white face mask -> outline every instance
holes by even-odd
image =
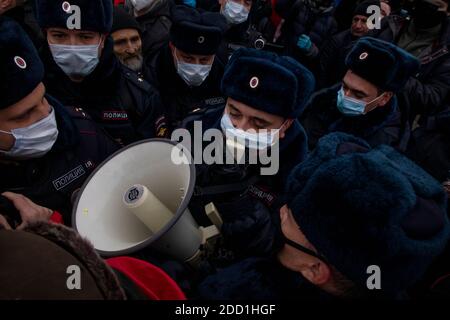
[[[177,57],[176,50],[175,51],[175,59],[177,63],[177,71],[180,77],[190,86],[200,86],[206,79],[209,75],[212,68],[212,64],[203,65],[199,64],[192,64],[179,61]]]
[[[230,145],[228,141],[233,141],[233,145],[239,144],[238,148],[239,147],[243,148],[245,147],[253,150],[257,150],[262,151],[274,146],[279,140],[279,132],[284,125],[284,123],[280,129],[263,130],[251,132],[245,131],[241,129],[235,128],[231,120],[229,115],[225,113],[222,118],[221,122],[221,126],[222,130],[225,134],[227,141],[227,146]]]
[[[7,156],[7,157],[21,160],[38,158],[43,156],[50,151],[57,139],[58,135],[57,123],[55,116],[55,112],[52,107],[50,114],[45,118],[27,127],[23,128],[14,129],[9,132],[0,130],[0,132],[14,136],[15,142],[12,148],[8,151],[4,151],[0,150],[0,154]]]
[[[227,0],[226,4],[225,4],[221,13],[222,13],[229,23],[233,24],[237,24],[245,22],[248,18],[249,12],[249,10],[242,5],[231,0]]]
[[[136,11],[140,11],[148,7],[154,0],[130,0],[130,1],[132,5]]]
[[[64,73],[70,77],[80,77],[84,78],[93,72],[99,63],[99,49],[100,43],[96,45],[63,45],[49,44],[49,46],[56,64],[64,71]]]
[[[150,8],[154,7],[153,5],[157,2],[159,2],[156,0],[130,0],[131,5],[133,8],[134,15],[137,17],[138,15],[138,13],[144,14],[149,11]],[[144,12],[140,12],[146,9],[149,9]]]

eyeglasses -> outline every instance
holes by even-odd
[[[323,261],[324,263],[328,264],[327,260],[324,256],[313,251],[289,239],[283,234],[283,237],[284,243],[304,253],[314,257],[318,259]]]

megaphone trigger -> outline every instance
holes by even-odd
[[[206,214],[211,222],[220,230],[222,228],[223,222],[222,218],[218,210],[215,206],[212,202],[205,206],[205,210]]]

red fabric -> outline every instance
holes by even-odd
[[[119,4],[124,4],[125,1],[123,0],[114,0],[114,6],[121,5]]]
[[[277,0],[271,0],[272,6],[272,13],[271,18],[270,18],[274,26],[277,27],[281,21],[282,19],[275,11],[275,7]]]
[[[186,296],[172,278],[171,278],[163,271],[157,267],[144,261],[128,257],[118,257],[114,258],[108,259],[106,261],[109,266],[125,275],[136,284],[149,299],[154,300],[186,300]]]
[[[54,211],[52,216],[50,218],[50,222],[52,222],[56,224],[64,224],[64,222],[62,216],[59,212],[55,211]]]

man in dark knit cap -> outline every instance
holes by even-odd
[[[421,278],[438,255],[442,253],[450,237],[450,223],[446,212],[447,197],[441,185],[418,166],[389,146],[379,146],[373,149],[365,141],[346,134],[334,133],[322,138],[316,150],[301,164],[295,168],[289,178],[287,186],[287,205],[280,210],[280,249],[277,259],[286,270],[273,262],[260,259],[249,259],[207,278],[199,288],[202,297],[213,299],[320,299],[366,299],[375,298],[400,299],[406,297],[405,293]]]
[[[142,70],[144,63],[142,48],[141,30],[136,20],[121,7],[114,7],[113,18],[113,23],[111,31],[111,36],[114,42],[114,52],[116,56],[123,65],[143,76]]]
[[[57,100],[46,94],[46,88],[42,82],[44,77],[44,67],[32,43],[23,30],[13,20],[0,17],[0,78],[4,79],[0,84],[0,192],[9,191],[22,194],[38,204],[63,213],[65,222],[70,223],[71,199],[74,193],[97,165],[118,149],[117,145],[78,108],[62,106]]]
[[[313,96],[302,117],[301,121],[308,135],[310,149],[314,148],[320,138],[331,132],[345,132],[367,140],[372,146],[387,144],[405,150],[409,139],[410,127],[402,112],[404,109],[398,103],[396,94],[401,90],[409,79],[418,71],[419,61],[410,54],[394,45],[374,38],[365,37],[359,40],[346,58],[347,71],[341,83],[318,92]]]
[[[165,121],[159,96],[155,89],[149,83],[142,81],[137,74],[123,67],[114,55],[112,38],[108,35],[111,30],[113,17],[112,1],[108,0],[74,0],[70,1],[56,0],[37,0],[36,5],[38,23],[45,32],[48,45],[44,47],[41,56],[45,65],[46,75],[44,81],[50,93],[60,100],[64,105],[81,107],[117,141],[123,146],[139,140],[166,135]]]
[[[226,28],[225,18],[219,13],[202,12],[190,7],[181,5],[175,7],[171,14],[173,22],[170,33],[170,43],[162,48],[150,63],[151,74],[149,78],[157,87],[161,96],[167,118],[171,129],[178,127],[184,119],[192,112],[207,109],[224,103],[224,99],[220,91],[220,82],[223,75],[224,63],[216,55]]]

